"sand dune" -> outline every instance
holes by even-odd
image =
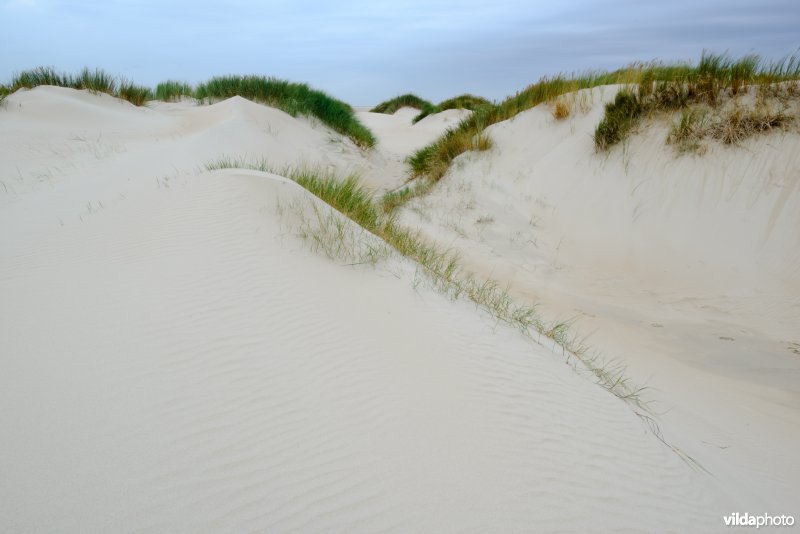
[[[751,138],[738,148],[711,143],[706,154],[678,156],[666,143],[668,123],[651,124],[609,155],[594,154],[592,134],[616,88],[606,87],[574,94],[573,101],[588,104],[588,112],[573,114],[567,121],[557,122],[544,104],[487,129],[495,145],[489,153],[463,155],[431,195],[414,201],[403,213],[407,223],[422,227],[428,237],[459,251],[470,268],[508,284],[519,295],[539,301],[546,317],[573,319],[592,347],[629,365],[631,377],[652,388],[647,395],[662,414],[662,429],[751,506],[774,510],[791,509],[799,488],[800,466],[793,443],[800,437],[800,361],[795,351],[800,339],[800,135],[790,131]]]
[[[767,461],[787,465],[783,474],[767,470],[754,488],[742,488],[730,472],[708,475],[692,467],[656,438],[630,406],[597,386],[574,362],[480,312],[470,302],[450,300],[427,285],[412,263],[393,254],[375,266],[346,265],[314,253],[297,235],[298,220],[331,209],[285,177],[252,171],[204,171],[205,162],[225,154],[267,159],[276,166],[303,163],[362,173],[377,190],[396,186],[400,158],[458,120],[458,112],[431,117],[412,126],[405,110],[389,117],[358,115],[380,136],[379,150],[368,156],[324,126],[236,98],[203,108],[180,102],[139,109],[102,95],[45,87],[12,95],[0,113],[0,229],[0,407],[0,530],[12,532],[345,532],[722,531],[721,516],[758,502],[746,491],[796,485],[789,432]],[[537,268],[555,295],[578,275],[562,280],[558,272],[571,273],[591,239],[563,244],[562,270],[538,267],[554,259],[506,236],[522,213],[504,187],[525,185],[538,172],[505,173],[493,153],[471,158],[433,197],[443,218],[451,201],[474,200],[468,214],[491,213],[496,222],[455,242],[436,221],[418,221],[433,237],[476,248],[469,265],[506,277],[520,293],[535,288],[519,284],[513,269]],[[509,166],[538,160],[528,149],[513,153],[516,127],[530,133],[556,128],[563,143],[585,144],[582,121],[552,126],[539,109],[491,130]],[[679,416],[665,421],[677,443],[694,448],[704,434],[681,424],[685,405],[667,390],[661,398],[678,406]],[[583,161],[595,163],[593,176],[565,177],[565,191],[625,168],[621,160],[596,161],[588,154]],[[796,217],[791,194],[770,230],[770,238],[791,244],[786,228]],[[771,283],[794,288],[796,272],[781,269],[780,243],[767,245],[768,268],[783,274]],[[674,326],[664,319],[665,328],[650,332],[654,355],[679,379],[686,363],[663,357],[657,336]],[[784,411],[758,414],[794,423],[793,392],[786,386]],[[487,188],[474,196],[457,178],[492,170],[474,186]],[[574,287],[588,295],[581,305],[601,297],[590,281]],[[723,385],[738,369],[724,376],[709,364],[701,370]],[[753,437],[748,454],[729,449],[750,462],[763,443]],[[775,410],[778,402],[764,396],[753,410]],[[705,399],[722,417],[731,415],[721,400]],[[733,469],[724,458],[702,455],[712,466]],[[742,378],[741,396],[759,386]],[[700,422],[714,424],[711,412],[698,410]],[[743,238],[743,258],[756,244]],[[538,238],[550,248],[556,232]],[[486,262],[501,252],[507,264]],[[731,352],[741,366],[745,355]],[[624,245],[608,244],[619,255]],[[613,263],[615,254],[597,253]],[[356,235],[364,231],[345,221]],[[465,188],[461,196],[443,194]]]

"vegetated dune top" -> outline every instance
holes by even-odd
[[[655,437],[629,407],[565,364],[564,357],[476,312],[474,305],[448,299],[429,288],[411,264],[392,255],[375,267],[343,265],[311,252],[297,236],[297,225],[332,218],[357,236],[361,231],[293,183],[276,175],[247,171],[202,172],[203,162],[228,152],[264,157],[279,164],[311,147],[335,165],[349,163],[349,146],[326,130],[235,98],[213,107],[141,110],[101,97],[44,88],[11,97],[0,121],[0,151],[5,188],[0,188],[0,339],[3,368],[0,378],[2,446],[0,456],[0,531],[138,531],[402,532],[651,530],[713,530],[721,526],[720,517],[738,507],[712,479],[694,470]],[[45,123],[28,98],[97,102],[94,115],[51,114]]]
[[[137,173],[144,162],[160,164],[155,173],[170,175],[194,168],[218,157],[229,156],[255,161],[264,159],[275,168],[305,165],[335,170],[343,174],[356,172],[369,186],[378,190],[395,188],[406,179],[405,169],[398,166],[387,173],[387,160],[396,161],[397,155],[379,144],[374,151],[365,152],[354,145],[350,139],[328,128],[313,118],[293,117],[279,110],[236,97],[210,105],[197,105],[192,101],[173,103],[154,102],[145,107],[137,107],[108,95],[51,86],[41,86],[31,90],[22,90],[8,97],[3,105],[3,119],[9,128],[15,127],[20,134],[8,138],[9,147],[20,149],[32,143],[41,143],[52,139],[58,146],[51,161],[46,162],[36,153],[26,160],[26,151],[18,150],[20,159],[0,161],[0,169],[6,177],[17,177],[15,181],[6,180],[12,190],[21,192],[41,182],[62,179],[85,165],[107,165],[132,173]],[[418,130],[426,132],[426,140],[434,138],[449,126],[447,115]],[[37,171],[27,178],[20,178],[15,168],[23,162]],[[159,137],[160,143],[150,143],[154,135]]]
[[[565,96],[573,112],[565,121],[555,120],[551,105],[543,104],[487,129],[494,147],[487,152],[462,154],[430,195],[412,201],[400,215],[407,224],[421,227],[426,236],[459,252],[469,268],[509,285],[515,294],[537,299],[545,316],[574,321],[593,348],[627,363],[632,378],[653,388],[644,395],[655,402],[663,431],[753,508],[790,510],[799,489],[800,461],[793,449],[800,435],[800,140],[796,126],[748,138],[739,146],[727,146],[709,139],[703,155],[680,155],[665,143],[670,124],[681,116],[647,122],[622,145],[602,155],[595,152],[592,135],[603,113],[603,104],[613,99],[620,86],[606,86]]]

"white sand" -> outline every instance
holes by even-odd
[[[603,115],[603,102],[614,98],[614,86],[579,93],[571,102],[589,104],[591,109],[558,123],[545,104],[487,129],[495,147],[487,153],[462,155],[432,194],[406,207],[404,221],[421,227],[433,239],[460,252],[471,269],[507,283],[515,294],[537,300],[546,319],[571,319],[593,349],[628,364],[631,378],[652,388],[643,395],[652,402],[665,436],[707,468],[740,503],[743,510],[796,513],[800,484],[800,268],[800,136],[796,131],[749,138],[741,147],[726,147],[711,141],[707,154],[678,156],[666,143],[667,123],[650,124],[607,156],[594,154],[592,133]]]
[[[382,180],[376,180],[373,184],[378,191],[386,191],[396,189],[406,183],[408,176],[408,166],[405,161],[408,156],[417,150],[434,141],[448,128],[454,128],[463,119],[472,113],[467,110],[446,110],[440,113],[428,116],[416,124],[412,124],[412,119],[421,111],[408,107],[404,107],[391,114],[372,113],[367,111],[358,111],[356,114],[359,120],[373,132],[379,140],[377,154],[371,155],[371,160],[381,171]]]
[[[382,183],[379,164],[426,143],[450,121],[438,116],[412,127],[405,111],[385,119],[359,114],[382,138],[382,147],[367,158],[347,140],[320,125],[236,98],[206,108],[177,103],[142,110],[108,97],[55,88],[41,88],[9,96],[0,123],[0,532],[321,532],[722,531],[722,515],[759,503],[747,500],[758,487],[797,490],[796,457],[768,457],[761,477],[735,468],[721,453],[704,455],[715,478],[694,470],[657,439],[628,405],[607,393],[558,355],[481,314],[468,302],[448,300],[421,283],[412,264],[394,256],[376,266],[348,266],[313,253],[292,231],[291,206],[328,208],[280,176],[250,171],[203,171],[204,162],[222,155],[264,157],[278,166],[300,162],[361,173],[377,188],[392,188],[400,177],[387,172]],[[727,432],[729,451],[752,461],[757,447],[775,443],[765,454],[789,451],[796,435],[796,395],[769,372],[771,396],[755,395],[766,388],[752,377],[738,382],[741,398],[716,399],[744,369],[714,373],[713,355],[700,354],[691,369],[713,381],[706,389],[676,382],[692,354],[672,359],[661,350],[673,321],[648,332],[653,355],[641,355],[642,366],[664,363],[663,398],[675,403],[668,436],[693,452],[705,432]],[[744,414],[755,426],[773,429],[780,414],[786,423],[784,436],[753,435],[724,426],[734,410],[724,402],[775,410],[780,394],[785,401],[781,412]],[[496,221],[488,230],[513,223],[512,199],[502,193],[501,176],[488,175]],[[531,119],[528,115],[491,131],[499,149],[523,140],[501,137]],[[517,282],[504,268],[529,260],[518,245],[503,244],[507,262],[495,271]],[[708,395],[691,413],[706,427],[688,428],[686,402]],[[596,165],[595,180],[622,167],[613,157]],[[466,239],[478,250],[469,262],[487,267],[484,242]],[[736,366],[760,367],[752,354],[731,353]],[[769,248],[767,272],[780,271],[781,251]],[[494,153],[478,157],[470,165],[499,169]],[[562,246],[566,265],[579,255],[570,244]],[[567,163],[593,160],[571,149]],[[570,140],[569,125],[548,126]],[[771,235],[782,236],[784,222],[779,215]],[[610,262],[620,250],[607,235]],[[422,129],[418,145],[407,132]],[[535,121],[524,132],[537,136]],[[585,301],[601,301],[596,290]]]

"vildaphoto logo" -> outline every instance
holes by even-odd
[[[768,514],[752,515],[746,512],[742,514],[737,512],[723,517],[725,526],[745,526],[758,528],[764,526],[793,526],[795,523],[795,518],[790,515],[778,515],[772,516]]]

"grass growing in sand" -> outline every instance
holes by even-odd
[[[419,150],[409,158],[412,179],[423,177],[431,181],[436,182],[443,177],[453,160],[460,155],[470,150],[478,150],[491,145],[484,131],[490,125],[512,118],[519,113],[544,102],[551,101],[566,93],[605,84],[617,83],[622,73],[589,73],[584,75],[570,78],[559,76],[543,79],[497,105],[480,107],[469,117],[435,141]]]
[[[153,99],[154,97],[153,91],[148,87],[140,86],[128,80],[121,79],[117,93],[118,97],[128,101],[137,106],[143,106],[148,101]]]
[[[697,138],[710,135],[728,144],[738,143],[748,136],[786,124],[791,117],[783,111],[771,110],[764,102],[765,95],[771,94],[775,100],[795,94],[800,76],[800,56],[789,56],[777,62],[765,62],[757,55],[747,55],[735,60],[729,56],[704,53],[696,66],[686,64],[674,65],[651,64],[642,66],[613,102],[606,105],[605,114],[595,132],[595,146],[598,151],[605,151],[622,141],[645,117],[682,111],[680,120],[666,141],[684,151],[698,145]],[[745,110],[736,99],[749,95],[751,88],[760,93],[761,101],[754,109]],[[701,119],[709,115],[708,110],[717,112],[718,120],[708,128],[700,126]]]
[[[595,143],[598,150],[606,150],[623,139],[638,123],[641,117],[656,109],[681,110],[690,102],[699,102],[717,106],[726,92],[734,95],[742,93],[750,85],[756,84],[764,90],[785,82],[785,91],[795,91],[800,77],[800,57],[795,55],[770,64],[752,55],[735,60],[726,55],[704,53],[696,67],[689,64],[638,63],[612,72],[590,72],[578,75],[545,78],[494,106],[479,109],[456,127],[410,157],[411,179],[424,178],[434,183],[442,178],[455,158],[475,147],[474,139],[483,134],[486,128],[545,102],[552,102],[556,106],[555,119],[566,118],[571,111],[564,103],[558,108],[559,98],[566,94],[603,85],[625,84],[627,88],[621,100],[611,103],[595,135]]]
[[[278,108],[293,116],[302,115],[313,116],[336,131],[351,138],[361,148],[372,148],[376,141],[372,133],[356,118],[352,109],[349,105],[328,95],[324,92],[312,89],[305,84],[294,83],[278,79],[252,75],[248,76],[231,76],[215,77],[197,86],[194,97],[203,100],[223,99],[238,96]]]
[[[370,193],[352,176],[342,180],[333,175],[306,169],[287,169],[277,172],[265,161],[250,162],[242,158],[223,158],[206,164],[208,170],[244,168],[279,174],[290,178],[406,258],[413,260],[436,289],[454,299],[466,298],[488,313],[496,320],[513,326],[532,338],[549,339],[569,358],[577,358],[602,386],[620,398],[642,408],[641,388],[632,385],[624,376],[624,368],[611,366],[598,357],[590,355],[578,336],[570,333],[569,322],[546,323],[540,318],[535,305],[515,303],[507,289],[493,280],[478,278],[461,267],[458,256],[451,251],[441,249],[428,243],[419,232],[408,229],[398,223],[395,216],[381,209]],[[347,261],[365,256],[363,250],[355,254],[350,234],[342,230],[338,221],[314,212],[311,223],[307,221],[300,225],[299,235],[312,243],[312,247],[324,251],[328,256]],[[366,252],[370,264],[383,255],[372,245]]]
[[[403,107],[410,107],[422,110],[429,107],[433,107],[432,103],[419,97],[416,95],[410,93],[408,94],[400,95],[389,100],[382,102],[370,110],[371,112],[376,113],[392,114]]]
[[[415,123],[423,119],[429,115],[441,112],[445,110],[454,109],[462,109],[475,110],[483,107],[492,106],[493,104],[485,98],[469,94],[464,94],[441,102],[435,106],[430,105],[423,107],[421,112],[413,118],[412,122]]]
[[[154,97],[150,88],[136,85],[128,80],[118,78],[101,69],[94,69],[84,68],[77,76],[59,72],[51,67],[38,67],[33,69],[20,72],[13,77],[10,86],[11,93],[23,87],[28,89],[43,85],[57,86],[108,94],[112,96],[126,100],[137,106],[141,106]]]
[[[180,101],[182,97],[194,97],[194,91],[190,84],[174,80],[168,80],[157,84],[155,94],[155,99],[167,102],[175,102]]]

